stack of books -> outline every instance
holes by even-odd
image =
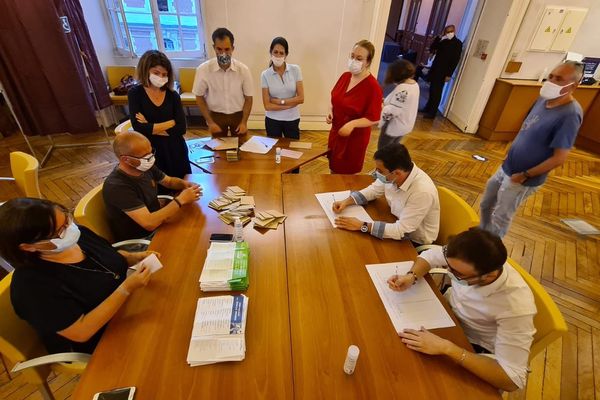
[[[245,357],[245,334],[248,305],[248,298],[242,294],[234,296],[225,296],[207,297],[198,299],[190,343],[187,356],[187,361],[190,366],[198,366],[230,361],[242,361]]]
[[[233,150],[227,150],[226,153],[226,160],[230,162],[233,161],[239,161],[239,150],[237,149]]]
[[[216,291],[242,291],[247,289],[249,284],[248,273],[249,248],[247,242],[229,242],[223,243],[213,242],[208,250],[207,254],[199,281],[200,288],[203,292]]]
[[[266,211],[255,211],[254,226],[257,227],[271,229],[277,229],[280,224],[284,222],[287,216],[275,210],[270,210]]]

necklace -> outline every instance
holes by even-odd
[[[103,270],[94,269],[82,268],[72,264],[66,264],[73,268],[86,271],[93,272],[97,272],[112,275],[115,280],[119,280],[120,278],[120,274],[115,273],[98,261],[93,257],[91,255],[87,254],[84,252],[85,255],[97,265],[101,267],[102,269]]]

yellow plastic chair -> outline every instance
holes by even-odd
[[[12,272],[0,282],[0,322],[0,351],[13,366],[12,372],[22,371],[23,376],[27,382],[38,386],[43,398],[47,400],[55,400],[46,380],[52,370],[57,373],[81,374],[89,361],[90,355],[82,353],[61,353],[49,355],[40,340],[37,334],[29,324],[18,317],[15,313],[10,300],[10,285],[12,278]]]
[[[479,217],[470,205],[464,200],[450,189],[443,187],[438,187],[438,191],[440,206],[440,227],[438,237],[434,244],[442,245],[446,245],[451,237],[479,224]],[[423,245],[416,248],[419,253],[427,249],[432,247],[432,245]]]
[[[196,106],[196,98],[192,91],[195,77],[196,69],[187,67],[189,68],[179,68],[179,80],[182,92],[180,96],[181,97],[182,105],[186,107],[192,106]]]
[[[116,126],[114,130],[116,136],[117,135],[129,131],[133,131],[132,124],[130,120],[127,120]]]
[[[10,153],[10,161],[12,177],[2,177],[0,180],[7,181],[14,181],[22,194],[27,197],[42,198],[41,192],[39,188],[39,180],[38,175],[39,167],[39,163],[36,158],[24,152],[17,151]]]
[[[558,339],[567,332],[568,328],[560,310],[541,284],[515,261],[509,258],[508,262],[515,270],[519,272],[532,291],[537,309],[537,313],[534,319],[534,324],[536,331],[530,352],[529,360],[531,361],[534,357],[546,348],[549,344]]]

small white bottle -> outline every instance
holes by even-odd
[[[236,217],[234,221],[234,230],[233,241],[238,242],[243,242],[243,225],[239,217]]]
[[[357,361],[360,352],[359,348],[355,345],[351,345],[348,349],[346,357],[344,364],[344,372],[349,375],[353,374]]]
[[[275,156],[275,160],[276,164],[280,164],[281,162],[281,148],[279,147],[276,148]]]

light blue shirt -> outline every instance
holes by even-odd
[[[263,71],[261,75],[262,88],[268,88],[270,97],[284,99],[295,97],[297,94],[297,82],[302,81],[302,75],[300,67],[298,65],[286,63],[286,68],[282,77],[271,67]],[[286,110],[270,111],[266,111],[265,114],[268,118],[281,121],[293,121],[300,118],[300,114],[299,105]]]

